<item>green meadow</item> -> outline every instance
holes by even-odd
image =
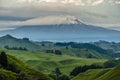
[[[106,61],[108,60],[106,59],[102,59],[84,58],[77,57],[66,55],[57,55],[49,53],[47,53],[39,51],[34,52],[30,51],[26,51],[12,50],[7,50],[7,52],[6,50],[7,54],[14,56],[28,65],[33,68],[37,70],[47,74],[51,73],[54,69],[58,67],[58,69],[59,67],[61,71],[66,74],[69,75],[70,72],[77,66],[85,65],[96,64],[101,64],[101,65]]]

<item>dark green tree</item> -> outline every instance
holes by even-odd
[[[6,80],[5,77],[6,76],[1,74],[0,76],[0,80]]]
[[[7,69],[13,72],[18,73],[20,72],[19,68],[13,63],[12,64],[8,64],[8,68]]]
[[[95,64],[91,64],[93,65],[87,65],[75,67],[70,74],[72,76],[76,76],[80,73],[84,72],[90,69],[99,69],[104,68],[102,66]]]
[[[57,76],[61,75],[62,74],[59,68],[56,68],[54,72]]]
[[[62,52],[59,50],[55,50],[55,54],[58,55],[62,55]]]
[[[0,59],[0,64],[5,68],[7,68],[8,64],[7,56],[5,52],[1,52]]]
[[[59,68],[55,68],[54,72],[53,70],[51,74],[48,75],[53,78],[55,80],[61,80],[59,78],[61,75],[62,74]]]
[[[66,50],[70,49],[68,48],[70,47],[66,46]]]

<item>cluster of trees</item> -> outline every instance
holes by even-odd
[[[93,65],[87,65],[75,67],[70,74],[71,77],[76,76],[80,73],[84,72],[90,69],[100,69],[104,67],[102,66],[100,66],[96,64],[91,64]],[[54,72],[53,70],[51,74],[48,75],[53,78],[55,80],[70,80],[70,77],[66,75],[65,75],[61,72],[59,68],[55,68]]]
[[[78,75],[78,74],[86,71],[90,69],[99,69],[104,67],[94,64],[90,65],[87,65],[75,67],[70,74],[70,76],[74,76]]]
[[[59,50],[47,50],[44,52],[48,53],[52,53],[58,55],[62,55],[62,52]]]
[[[23,38],[24,41],[29,41],[29,38]]]
[[[70,75],[71,77],[76,76],[80,73],[86,72],[87,70],[92,69],[97,69],[106,68],[110,68],[115,66],[119,64],[120,63],[120,59],[118,60],[110,60],[104,63],[105,64],[101,66],[101,65],[94,64],[90,65],[79,66],[74,68],[70,73]],[[53,71],[52,72],[52,73],[48,75],[51,77],[55,80],[70,80],[70,77],[66,75],[65,75],[61,72],[59,68],[57,68]]]
[[[4,48],[8,49],[9,50],[20,50],[27,51],[28,49],[24,47],[13,47],[5,46]]]
[[[59,68],[55,68],[54,72],[53,70],[51,74],[48,75],[53,78],[55,80],[70,80],[70,78],[66,75],[61,72]]]

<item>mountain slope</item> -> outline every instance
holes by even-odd
[[[38,45],[26,38],[20,39],[15,38],[10,35],[5,35],[7,36],[0,37],[0,47],[4,47],[7,46],[11,48],[15,47],[20,48],[20,47],[23,48],[27,48],[29,50],[39,50],[40,48],[40,46]]]
[[[92,43],[93,44],[107,50],[110,50],[116,53],[118,52],[119,54],[120,50],[120,43],[110,42],[104,41],[101,41]]]
[[[6,34],[10,34],[15,36],[16,37],[21,37],[19,38],[26,37],[27,37],[33,40],[42,41],[42,40],[46,41],[44,40],[50,41],[48,40],[57,41],[89,41],[102,40],[115,41],[119,41],[120,33],[119,31],[111,30],[99,27],[88,25],[85,24],[80,22],[81,21],[77,20],[77,24],[64,24],[48,25],[28,25],[16,28],[17,29],[12,30],[0,31],[0,34],[1,36]]]

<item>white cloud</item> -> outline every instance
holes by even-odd
[[[104,0],[97,0],[93,2],[92,5],[93,6],[95,6],[104,2]]]
[[[120,22],[120,20],[119,12],[120,12],[118,5],[116,5],[111,6],[107,4],[109,2],[110,4],[110,2],[115,4],[115,1],[116,1],[116,4],[119,4],[119,0],[12,0],[0,0],[0,16],[20,17],[21,17],[29,19],[30,20],[24,21],[0,21],[0,29],[1,27],[2,26],[11,28],[11,26],[18,26],[31,24],[30,25],[48,24],[61,23],[64,21],[66,24],[65,19],[66,18],[63,18],[64,15],[71,15],[81,19],[82,20],[87,23],[89,23],[93,25],[110,26],[114,26],[120,25],[116,23]],[[119,16],[117,17],[113,17],[109,18],[109,16]],[[58,15],[63,15],[63,16],[59,16],[59,18]],[[56,14],[57,16],[55,16]],[[46,16],[48,17],[45,17]],[[115,25],[116,24],[118,25]],[[2,28],[3,30],[3,27]]]
[[[62,24],[77,24],[78,22],[76,20],[77,18],[73,16],[65,15],[67,16],[60,15],[58,16],[51,16],[41,17],[25,20],[27,21],[0,21],[0,26],[5,26],[5,28],[8,26],[12,27],[13,26],[17,26],[30,25],[49,25]]]
[[[66,16],[49,16],[41,18],[37,18],[28,20],[23,22],[24,25],[29,25],[27,24],[32,25],[46,25],[49,24],[47,25],[52,24],[70,24],[68,23],[73,24],[75,23],[75,19],[77,19],[73,16],[68,16],[70,15]]]
[[[69,4],[79,6],[95,6],[102,3],[104,0],[18,0],[14,1],[16,0],[11,0],[10,4],[11,3],[10,7],[11,5],[12,7],[12,2],[13,3],[18,5],[13,5],[14,6],[18,6],[23,5],[21,6],[25,5],[23,6],[30,5],[37,5],[43,3],[50,3],[48,4],[52,3],[51,4],[55,3],[55,5],[58,4]],[[5,2],[10,2],[7,0],[3,1],[5,0],[2,1]],[[7,4],[6,6],[8,6]]]
[[[28,25],[48,25],[63,24],[78,24],[76,23],[80,22],[91,25],[99,26],[107,28],[115,26],[120,26],[120,23],[119,22],[120,20],[115,20],[117,19],[116,18],[110,17],[101,17],[101,15],[97,15],[95,16],[87,14],[86,14],[82,16],[86,16],[86,19],[85,17],[77,18],[74,16],[66,15],[62,16],[64,15],[52,16],[38,17],[37,18],[29,19],[25,21],[0,21],[0,29],[13,29],[19,26]],[[112,20],[113,18],[114,22],[110,20]],[[80,21],[77,21],[78,20]]]
[[[95,6],[99,5],[103,3],[107,4],[106,5],[110,3],[120,4],[120,0],[10,0],[12,1],[6,0],[0,0],[0,6],[2,6],[9,7],[7,6],[11,7],[9,6],[14,7],[18,6],[19,7],[31,5],[34,6],[39,6],[37,5],[42,6],[40,5],[44,3],[47,4],[57,5],[62,4],[66,4],[66,7],[68,5],[83,6]]]
[[[116,1],[115,0],[115,4],[120,4],[120,0]]]

